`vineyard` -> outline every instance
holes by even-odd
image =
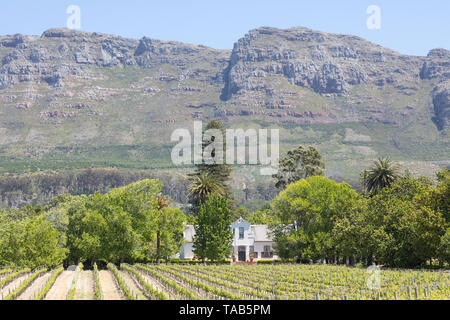
[[[51,270],[41,267],[34,270],[26,269],[14,270],[10,268],[0,269],[0,299],[5,300],[183,300],[211,299],[216,300],[272,300],[277,299],[290,300],[450,300],[450,272],[441,270],[437,271],[383,269],[377,274],[362,268],[351,268],[343,266],[286,264],[264,265],[245,265],[141,264],[131,265],[123,264],[119,267],[109,263],[106,270],[99,270],[96,264],[92,270],[86,270],[82,264],[65,270],[61,266]]]

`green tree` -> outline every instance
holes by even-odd
[[[188,187],[191,198],[192,204],[196,207],[200,203],[205,203],[208,197],[216,193],[223,196],[225,193],[223,186],[216,176],[208,172],[203,172],[198,175],[193,176],[191,179],[191,183]]]
[[[108,231],[105,242],[106,248],[106,261],[121,263],[125,261],[131,262],[139,257],[141,240],[140,235],[133,228],[132,223],[133,225],[132,217],[120,207],[114,206],[109,206],[104,208],[108,225]]]
[[[439,258],[441,262],[441,266],[445,261],[448,264],[450,264],[450,228],[447,227],[446,233],[441,237],[441,242],[439,248]]]
[[[196,171],[197,171],[196,175],[199,175],[201,173],[206,172],[213,176],[215,176],[220,183],[225,191],[228,191],[227,183],[229,179],[232,170],[231,165],[223,163],[219,163],[207,164],[204,163],[197,165]],[[225,128],[223,124],[217,120],[213,120],[208,122],[206,126],[204,131],[212,129],[213,130],[215,129],[221,131],[223,144],[223,148],[221,151],[225,152],[226,150]],[[214,141],[216,137],[212,136],[211,141],[204,139],[203,142],[203,150]],[[213,150],[211,156],[211,157],[215,157],[215,153],[219,150]],[[223,157],[223,162],[225,162],[225,153]]]
[[[222,123],[216,120],[211,120],[205,127],[204,132],[211,129],[220,131],[222,136],[223,145],[223,149],[219,151],[223,152],[223,163],[203,163],[197,164],[194,173],[190,174],[191,184],[189,188],[191,190],[190,195],[190,202],[193,206],[193,210],[196,211],[200,202],[200,201],[205,202],[207,196],[215,192],[224,195],[229,195],[231,192],[228,183],[232,169],[231,165],[225,163],[226,140],[225,137],[225,128]],[[204,135],[202,145],[202,154],[206,147],[213,143],[217,137],[213,136],[210,140],[207,140]],[[218,150],[213,149],[211,153],[211,157],[214,158]]]
[[[151,180],[147,179],[132,184],[126,187],[117,189],[121,199],[120,203],[127,212],[130,212],[133,218],[133,228],[140,233],[142,242],[140,255],[155,258],[158,262],[162,258],[167,260],[168,257],[178,252],[182,243],[182,235],[183,225],[186,218],[183,212],[177,209],[169,208],[162,194],[163,184],[158,180]]]
[[[114,204],[122,208],[125,212],[129,213],[132,219],[132,226],[135,231],[139,233],[143,240],[149,242],[153,237],[154,230],[151,226],[152,222],[159,213],[159,200],[162,196],[163,184],[158,179],[146,179],[131,184],[127,186],[111,190],[109,194]]]
[[[230,211],[226,198],[219,195],[213,195],[207,199],[205,203],[200,205],[196,223],[194,226],[196,233],[193,240],[194,252],[203,261],[207,259],[212,261],[216,261],[228,258],[231,252],[232,236],[230,215]]]
[[[70,249],[69,261],[73,263],[77,263],[81,261],[92,262],[96,260],[110,261],[116,263],[126,260],[130,261],[137,257],[141,236],[133,227],[133,222],[132,215],[117,204],[116,198],[98,192],[86,198],[84,203],[79,203],[75,204],[68,210],[69,220],[67,232],[67,242]]]
[[[104,216],[97,211],[93,210],[88,210],[82,220],[82,226],[81,227],[82,233],[80,238],[75,238],[73,242],[74,247],[78,249],[80,253],[80,261],[88,261],[92,266],[95,261],[105,259],[106,254],[105,249],[105,243],[108,230],[108,225]]]
[[[438,183],[436,187],[432,189],[430,194],[428,198],[424,198],[426,205],[430,206],[433,210],[441,212],[446,220],[446,222],[450,224],[450,170],[446,169],[437,173]]]
[[[276,221],[271,227],[275,236],[276,250],[282,257],[284,252],[290,254],[289,258],[296,257],[303,259],[317,259],[321,258],[332,259],[338,254],[336,246],[333,242],[332,230],[336,221],[350,215],[360,197],[347,183],[338,183],[324,177],[315,176],[292,183],[273,200],[272,207]]]
[[[245,207],[233,207],[231,210],[231,216],[230,220],[233,221],[235,221],[241,217],[246,220],[248,219],[251,214]]]
[[[361,177],[363,185],[367,193],[371,194],[375,194],[379,192],[386,187],[390,187],[400,176],[398,172],[399,170],[399,166],[391,162],[390,158],[380,158],[372,164],[374,165],[361,173]]]
[[[385,188],[369,200],[367,210],[363,215],[363,219],[359,223],[360,234],[354,238],[364,239],[358,243],[362,248],[361,243],[369,245],[367,252],[374,256],[379,263],[392,267],[413,267],[425,264],[427,260],[431,260],[437,257],[442,238],[446,229],[445,220],[441,212],[433,210],[424,199],[429,198],[432,187],[427,184],[422,184],[419,180],[409,176],[398,180],[389,188]],[[372,256],[367,256],[369,263]]]
[[[368,200],[363,197],[358,197],[356,201],[353,203],[352,210],[335,221],[331,233],[334,245],[339,256],[347,258],[350,264],[354,264],[356,260],[365,261],[368,265],[372,264],[372,259],[376,246],[374,242],[377,238],[372,238],[372,236],[376,230],[373,228],[373,224],[368,223],[373,216],[368,215]]]
[[[298,148],[288,151],[287,156],[279,160],[279,169],[278,173],[273,175],[276,180],[275,186],[278,188],[284,189],[287,185],[302,179],[314,176],[319,176],[323,175],[325,166],[321,155],[317,149],[311,146],[306,147],[300,146]]]
[[[153,221],[156,236],[152,246],[157,248],[152,251],[157,263],[162,259],[167,260],[172,256],[180,251],[180,246],[184,243],[183,232],[186,220],[186,217],[182,211],[176,208],[162,207],[159,214],[155,218],[154,223]]]
[[[69,222],[69,209],[73,207],[83,206],[87,198],[86,196],[74,196],[66,194],[64,195],[60,195],[52,199],[45,207],[45,212],[46,218],[52,225],[60,234],[60,247],[67,247],[67,230]]]
[[[61,264],[66,256],[66,249],[59,246],[59,232],[46,220],[44,214],[29,217],[19,220],[3,220],[0,224],[0,265],[9,265],[34,268],[40,266],[44,266],[53,267]]]
[[[274,219],[272,211],[269,209],[262,209],[248,214],[246,220],[252,224],[269,225],[275,222]]]
[[[113,189],[107,194],[96,193],[85,198],[84,202],[76,202],[68,210],[69,221],[67,230],[68,245],[70,249],[70,262],[87,261],[91,263],[97,260],[101,260],[115,262],[156,259],[166,258],[177,253],[182,242],[182,230],[185,219],[184,215],[180,210],[169,208],[165,205],[161,206],[163,185],[159,180],[146,179],[124,187]]]

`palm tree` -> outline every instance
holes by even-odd
[[[390,158],[379,158],[368,170],[364,170],[361,175],[364,187],[368,193],[372,194],[376,194],[384,188],[386,187],[390,187],[396,179],[400,176],[398,172],[400,167],[396,164],[391,162]]]
[[[192,181],[188,188],[191,196],[194,200],[197,205],[200,201],[205,204],[206,199],[211,195],[215,193],[220,195],[224,195],[225,191],[220,182],[215,176],[207,172],[203,172],[198,175],[192,177],[191,181]]]

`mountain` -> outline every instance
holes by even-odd
[[[324,154],[328,176],[355,182],[361,170],[378,156],[390,156],[414,172],[427,175],[450,164],[449,138],[450,116],[450,50],[433,48],[426,57],[404,55],[354,36],[325,33],[300,27],[282,30],[268,27],[261,27],[250,31],[229,50],[218,50],[204,46],[144,38],[137,40],[117,36],[60,29],[49,29],[40,36],[12,35],[0,37],[0,172],[27,172],[46,169],[58,170],[89,167],[112,167],[149,170],[174,167],[170,161],[171,148],[170,135],[175,128],[192,129],[194,120],[219,119],[228,127],[279,128],[283,152],[299,144],[313,144]],[[253,167],[239,167],[235,181],[236,187],[260,179]]]

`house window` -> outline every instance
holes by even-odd
[[[244,239],[244,227],[239,227],[239,239]]]
[[[270,245],[266,245],[264,246],[264,250],[261,254],[261,257],[264,258],[271,258],[273,257],[273,253],[272,249]]]
[[[249,249],[251,255],[252,253],[253,258],[258,258],[258,252],[255,252],[254,250],[254,246],[250,246]]]

